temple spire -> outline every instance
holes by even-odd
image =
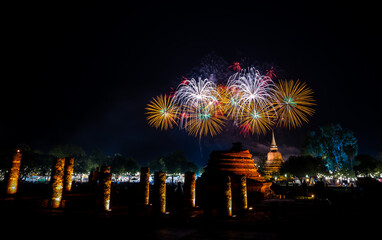
[[[278,150],[276,143],[273,129],[272,131],[272,141],[271,143],[270,150],[267,155],[267,159],[264,166],[263,171],[265,175],[265,179],[269,180],[279,175],[281,166],[282,166],[283,162],[284,162],[281,154]]]
[[[278,150],[275,139],[274,135],[274,131],[272,129],[272,140],[270,148],[271,151],[278,151]]]

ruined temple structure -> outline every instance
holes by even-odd
[[[245,175],[246,182],[247,194],[250,201],[254,199],[261,199],[268,196],[271,192],[270,187],[272,183],[267,181],[258,173],[251,154],[248,149],[244,149],[240,143],[234,143],[232,148],[227,151],[214,151],[210,154],[210,158],[203,174],[198,180],[198,184],[197,189],[200,189],[200,204],[205,210],[209,211],[212,209],[224,209],[224,207],[219,199],[224,199],[224,184],[222,184],[228,175],[231,179],[232,191],[232,206],[233,210],[242,210],[247,207],[242,203],[243,201],[241,196],[243,191],[242,187],[243,185],[242,180]]]
[[[278,150],[273,131],[272,133],[272,140],[270,148],[270,150],[267,155],[267,160],[264,167],[265,179],[269,180],[275,176],[278,176],[279,174],[280,169],[283,163],[284,162],[281,154]]]

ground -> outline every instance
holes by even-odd
[[[240,213],[234,213],[233,217],[222,218],[214,215],[207,218],[199,208],[185,210],[175,202],[174,187],[168,186],[168,214],[160,215],[151,214],[151,207],[140,207],[133,204],[136,191],[135,185],[126,185],[114,192],[114,202],[112,202],[112,211],[106,212],[97,209],[96,205],[92,204],[92,198],[83,186],[74,187],[73,192],[65,195],[66,207],[55,210],[46,207],[48,185],[25,185],[20,188],[25,194],[20,193],[12,198],[2,195],[0,201],[1,218],[6,219],[2,226],[5,231],[13,232],[18,236],[62,236],[84,238],[114,238],[163,239],[325,239],[368,237],[378,232],[378,219],[382,214],[380,202],[381,192],[375,189],[343,188],[326,188],[324,198],[320,200],[296,195],[292,197],[291,193],[299,193],[299,188],[289,188],[285,199],[267,199],[256,202],[250,202],[251,210]],[[315,188],[308,188],[309,196]]]

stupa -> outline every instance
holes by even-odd
[[[267,155],[267,160],[264,167],[265,179],[269,179],[273,177],[274,175],[278,175],[281,167],[284,162],[281,154],[278,150],[275,139],[273,130],[272,133],[272,140],[270,148],[270,150]]]
[[[258,182],[265,182],[265,179],[257,172],[257,168],[254,163],[252,156],[248,149],[243,149],[241,143],[234,143],[231,149],[227,151],[213,151],[210,156],[208,163],[205,169],[205,174],[212,175],[222,174],[226,174],[231,177],[235,175],[246,175],[247,179],[251,179]]]
[[[259,174],[252,158],[252,155],[248,149],[244,149],[240,143],[234,143],[232,149],[225,151],[213,151],[210,155],[210,157],[204,172],[198,180],[201,191],[201,199],[205,201],[204,205],[214,205],[213,202],[218,201],[219,190],[221,187],[222,178],[229,176],[232,182],[233,204],[233,208],[235,208],[235,199],[237,195],[240,184],[240,178],[244,175],[246,178],[246,183],[249,201],[252,199],[261,199],[270,195],[273,191],[269,189],[273,182],[268,182]]]

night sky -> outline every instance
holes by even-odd
[[[271,135],[244,137],[229,129],[217,137],[206,137],[199,140],[178,129],[162,132],[148,126],[145,117],[145,107],[152,97],[169,92],[181,78],[201,61],[207,54],[214,53],[231,63],[246,56],[261,63],[277,66],[291,78],[306,82],[315,92],[314,97],[317,101],[316,113],[304,127],[292,130],[275,128],[276,140],[283,155],[298,154],[303,137],[310,130],[316,130],[327,123],[340,123],[343,127],[354,131],[359,143],[359,152],[374,155],[382,151],[380,115],[381,103],[381,79],[380,75],[381,57],[381,18],[378,2],[367,5],[365,1],[350,1],[345,5],[331,1],[257,1],[243,2],[237,1],[212,3],[191,1],[129,1],[118,3],[88,1],[66,2],[47,1],[43,2],[16,2],[4,9],[6,16],[3,22],[3,49],[5,53],[1,91],[0,145],[4,148],[27,142],[34,149],[45,151],[58,144],[73,144],[83,147],[89,155],[96,148],[109,155],[116,153],[135,158],[143,165],[155,158],[181,149],[189,159],[201,166],[206,164],[211,150],[228,149],[233,141],[240,141],[254,153],[267,151],[271,140]]]

